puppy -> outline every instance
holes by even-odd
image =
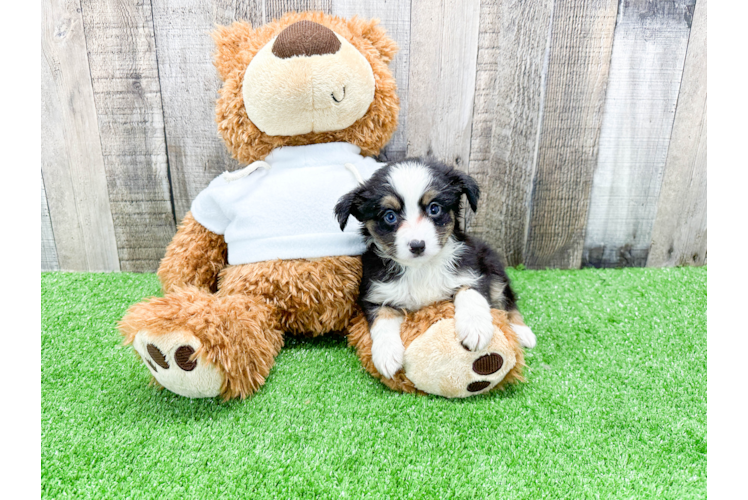
[[[412,158],[382,166],[366,183],[339,199],[334,212],[343,230],[350,215],[361,221],[367,249],[362,257],[363,273],[358,301],[368,320],[372,339],[372,359],[379,373],[389,379],[402,367],[404,348],[400,336],[400,327],[404,317],[403,311],[415,311],[438,301],[453,300],[455,307],[455,329],[464,347],[473,351],[482,350],[490,343],[494,330],[490,308],[505,309],[523,347],[535,347],[536,338],[517,309],[514,295],[499,257],[485,242],[466,235],[460,226],[461,198],[465,194],[472,210],[476,211],[480,188],[472,177],[449,166],[431,159]]]

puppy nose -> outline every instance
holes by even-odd
[[[329,54],[334,54],[340,49],[341,43],[333,31],[326,27],[312,21],[302,20],[288,26],[277,37],[272,48],[272,53],[279,58],[283,59],[295,56],[307,56]]]
[[[409,246],[410,252],[414,254],[415,255],[419,255],[423,253],[425,249],[425,241],[421,240],[413,240],[409,242]]]

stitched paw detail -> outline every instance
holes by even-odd
[[[502,368],[504,361],[501,355],[497,353],[489,353],[491,354],[484,355],[475,360],[471,367],[476,374],[483,375],[490,375],[495,373]]]
[[[467,389],[467,391],[473,393],[482,391],[489,387],[492,383],[488,381],[478,381],[480,382],[475,382],[468,384]]]
[[[503,357],[497,353],[491,353],[479,357],[472,363],[472,371],[479,375],[486,376],[492,375],[500,370],[504,363]],[[492,386],[497,381],[490,381],[489,380],[472,382],[467,385],[466,390],[471,393],[480,392]]]
[[[193,398],[214,397],[218,395],[223,384],[224,377],[221,371],[216,367],[202,359],[197,359],[194,355],[201,346],[200,340],[188,332],[178,331],[160,335],[154,335],[147,331],[140,331],[134,339],[133,346],[145,363],[152,375],[162,386],[170,391],[183,396]]]

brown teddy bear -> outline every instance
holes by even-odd
[[[213,33],[217,48],[215,63],[223,83],[217,103],[217,127],[234,157],[250,166],[218,177],[196,199],[169,246],[158,272],[165,296],[131,306],[119,326],[127,344],[131,343],[158,383],[173,392],[188,397],[244,398],[258,390],[265,380],[283,344],[284,333],[314,337],[332,331],[347,333],[366,370],[381,379],[371,361],[369,327],[356,304],[364,245],[354,223],[342,234],[333,214],[335,201],[382,165],[371,158],[387,143],[396,127],[399,107],[395,81],[387,66],[398,48],[375,20],[343,19],[318,12],[292,13],[256,29],[241,21]],[[493,310],[495,331],[492,343],[482,352],[469,352],[461,346],[454,331],[454,305],[441,302],[409,315],[401,328],[405,352],[403,370],[383,383],[396,390],[460,397],[486,392],[521,377],[523,352],[504,312]]]

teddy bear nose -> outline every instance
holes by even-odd
[[[276,57],[284,59],[296,56],[307,56],[329,54],[334,54],[340,49],[341,43],[333,31],[326,27],[311,21],[303,20],[287,26],[277,37],[272,48],[272,52]]]

